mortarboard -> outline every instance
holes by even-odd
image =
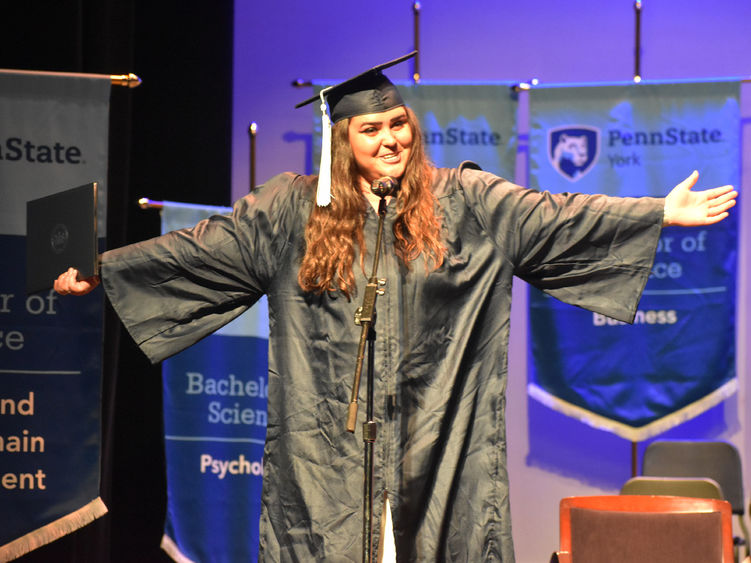
[[[331,148],[331,126],[338,121],[355,116],[386,111],[405,104],[396,87],[381,71],[416,56],[417,50],[408,54],[388,62],[376,66],[356,76],[338,84],[322,89],[319,94],[296,105],[296,109],[320,99],[322,116],[322,145],[317,194],[317,205],[326,207],[330,202]]]

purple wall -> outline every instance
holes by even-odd
[[[307,155],[312,127],[312,109],[294,110],[293,105],[310,96],[311,88],[292,88],[293,79],[342,79],[413,49],[411,0],[388,0],[372,3],[337,0],[324,3],[302,1],[290,2],[236,2],[233,116],[233,199],[242,196],[248,189],[248,124],[258,122],[257,182],[284,170],[307,171],[310,165]],[[634,69],[634,2],[528,0],[516,3],[467,0],[463,2],[421,2],[421,72],[424,80],[459,81],[527,80],[534,77],[544,82],[570,83],[631,80]],[[526,398],[525,322],[526,293],[521,282],[516,287],[512,325],[508,419],[509,459],[512,483],[512,505],[517,556],[520,563],[546,561],[557,546],[557,503],[561,496],[615,492],[630,475],[630,443],[554,413]],[[694,0],[644,1],[642,13],[642,76],[646,79],[697,78],[751,75],[751,3],[746,0],[719,0],[711,4]],[[738,341],[740,392],[720,406],[672,431],[673,436],[732,440],[744,453],[751,450],[751,413],[745,398],[751,362],[745,348],[748,341],[749,295],[748,230],[751,208],[742,198],[737,212],[742,214]],[[744,92],[744,147],[751,143],[751,91]],[[405,65],[388,73],[392,79],[409,79],[412,67]],[[744,150],[744,178],[751,178],[751,156]],[[523,171],[516,181],[526,180]]]
[[[293,110],[294,104],[310,95],[310,88],[297,89],[290,86],[293,79],[342,79],[380,62],[413,49],[411,0],[385,0],[376,4],[338,0],[323,3],[299,1],[293,2],[237,2],[235,9],[234,144],[233,183],[236,198],[247,190],[247,127],[251,121],[259,122],[258,182],[282,170],[301,170],[305,167],[304,144],[296,140],[296,135],[310,133],[311,109]],[[545,82],[567,82],[631,80],[634,66],[634,3],[585,0],[570,2],[533,0],[515,3],[470,0],[460,3],[423,2],[421,13],[421,69],[424,80],[525,80],[535,77]],[[696,0],[643,2],[642,72],[645,78],[678,78],[751,75],[751,34],[747,33],[751,17],[751,3],[740,0],[721,0],[710,5]],[[411,73],[406,65],[389,73],[393,79],[408,79]]]

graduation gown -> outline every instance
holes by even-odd
[[[375,367],[375,418],[379,426],[375,450],[375,499],[389,491],[398,561],[513,561],[504,416],[512,277],[516,275],[561,300],[631,323],[651,268],[663,220],[663,200],[652,198],[612,198],[600,195],[552,194],[525,189],[464,162],[458,169],[437,169],[432,187],[441,208],[443,240],[448,250],[441,268],[427,275],[421,258],[406,269],[393,252],[394,201],[388,207],[379,277],[387,279],[385,294],[377,299]],[[352,321],[363,292],[350,301],[341,294],[312,295],[301,290],[296,280],[304,249],[304,228],[311,209],[316,178],[284,173],[235,203],[233,214],[205,220],[194,227],[103,254],[101,267],[102,283],[113,306],[139,346],[154,363],[176,353],[230,321],[266,293],[269,306],[268,424],[264,458],[260,559],[264,561],[360,561],[363,464],[359,421],[354,436],[344,430],[360,330]],[[377,215],[368,204],[364,232],[367,247],[366,274],[354,262],[358,288],[364,288],[371,263],[370,254],[376,238]],[[378,545],[380,510],[374,510],[374,541]]]

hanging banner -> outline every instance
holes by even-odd
[[[63,298],[51,290],[25,295],[26,249],[26,201],[95,181],[99,184],[99,233],[105,233],[110,78],[0,71],[0,311],[0,508],[0,561],[8,561],[77,529],[107,512],[99,497],[101,372],[103,299],[100,289],[82,298]]]
[[[720,224],[699,228],[664,228],[651,274],[632,326],[561,303],[532,288],[529,297],[531,359],[528,390],[531,396],[557,410],[635,442],[656,435],[716,405],[735,391],[735,308],[737,236],[737,213]],[[558,192],[602,193],[613,196],[662,196],[696,169],[700,174],[697,189],[739,183],[739,83],[729,82],[620,85],[596,87],[541,88],[530,91],[531,150],[530,157],[530,187]]]
[[[267,416],[268,310],[265,296],[248,311],[221,329],[177,355],[163,362],[164,421],[167,476],[167,513],[162,547],[173,559],[182,563],[257,561],[258,555],[260,504]],[[162,228],[164,232],[192,226],[212,214],[228,214],[232,209],[165,202],[162,212]]]
[[[516,151],[516,139],[517,103],[508,84],[396,84],[405,103],[415,112],[423,130],[423,143],[428,157],[437,167],[457,167],[462,161],[470,160],[480,164],[484,170],[509,179],[514,179]],[[317,168],[320,161],[321,125],[319,104],[314,104],[314,116],[313,165]],[[326,84],[321,84],[314,88],[317,95]]]

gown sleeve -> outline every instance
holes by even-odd
[[[649,277],[662,228],[664,200],[659,198],[621,198],[598,195],[541,192],[520,187],[468,164],[462,167],[460,175],[462,187],[478,221],[513,266],[515,275],[560,300],[632,324],[643,289]]]
[[[195,227],[171,232],[155,238],[104,253],[101,258],[100,274],[105,291],[116,312],[135,341],[151,361],[155,363],[181,351],[229,322],[246,310],[268,291],[281,260],[292,243],[303,197],[298,175],[284,174],[274,178],[265,185],[237,202],[231,214],[226,216],[214,216],[198,223]]]

